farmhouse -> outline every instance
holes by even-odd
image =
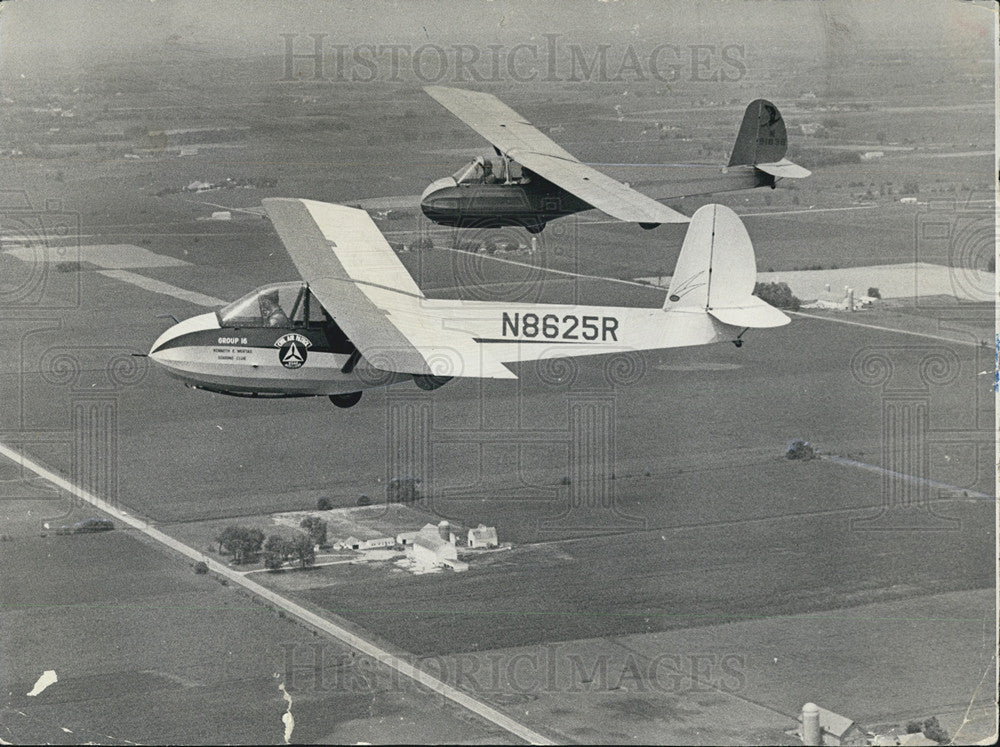
[[[480,524],[479,526],[468,531],[468,546],[471,548],[494,548],[498,546],[498,537],[495,527],[490,527]]]

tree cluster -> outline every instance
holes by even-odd
[[[773,306],[794,311],[799,310],[801,303],[800,299],[793,294],[787,283],[783,282],[769,283],[761,282],[757,282],[755,286],[753,294]]]
[[[297,560],[302,568],[315,564],[315,552],[314,545],[310,537],[299,535],[292,540],[275,534],[267,537],[263,547],[263,561],[266,568],[273,570],[279,569],[287,562]],[[322,521],[324,534],[326,530],[326,524]]]
[[[242,564],[254,562],[258,557],[264,542],[264,533],[261,529],[237,525],[228,525],[215,538],[219,548],[219,554],[231,555],[235,564]]]
[[[421,481],[419,478],[409,477],[394,478],[386,485],[387,501],[390,503],[403,503],[412,502],[420,500],[423,496],[418,486]]]
[[[789,459],[796,459],[805,461],[809,461],[815,457],[815,451],[813,447],[809,442],[801,440],[795,440],[791,442],[786,450],[786,457]]]
[[[948,733],[940,724],[936,716],[921,721],[917,720],[908,722],[906,728],[907,733],[918,733],[922,732],[925,737],[940,744],[948,743],[950,740]]]
[[[309,516],[302,519],[300,525],[307,533],[314,545],[322,545],[326,544],[327,538],[327,522],[317,517]]]

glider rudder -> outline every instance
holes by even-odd
[[[701,207],[693,216],[683,243],[664,306],[665,311],[702,309],[724,324],[740,327],[766,328],[787,324],[790,320],[785,314],[753,295],[756,282],[756,259],[750,238],[740,218],[730,209],[722,205],[711,204]]]
[[[777,107],[772,103],[763,99],[758,99],[751,102],[746,109],[729,162],[727,166],[746,165],[755,165],[759,163],[771,163],[779,161],[784,157],[787,149],[787,134],[783,119]]]

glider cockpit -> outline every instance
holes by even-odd
[[[220,309],[217,313],[220,329],[267,328],[278,331],[323,332],[333,353],[354,353],[355,347],[304,281],[291,281],[263,286]]]
[[[530,178],[524,173],[520,165],[511,159],[500,157],[481,157],[476,158],[453,175],[456,184],[461,185],[484,184],[526,184]]]
[[[300,281],[272,284],[261,287],[220,309],[218,313],[221,326],[228,327],[254,327],[291,328],[307,326],[311,324],[321,326],[331,320],[320,303],[310,291],[306,283]]]

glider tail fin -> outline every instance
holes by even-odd
[[[791,321],[784,313],[753,295],[756,279],[756,261],[751,241],[744,225],[733,211],[723,205],[709,204],[699,209],[693,216],[683,243],[664,306],[665,311],[700,309],[724,324],[744,328],[761,328],[781,326]]]
[[[777,162],[785,156],[787,148],[787,134],[783,119],[775,104],[763,99],[758,99],[751,102],[746,109],[728,165],[729,166]]]
[[[781,113],[772,102],[758,98],[749,104],[744,115],[729,162],[727,166],[751,165],[775,178],[803,178],[810,175],[809,171],[786,159],[787,143],[787,132]]]

